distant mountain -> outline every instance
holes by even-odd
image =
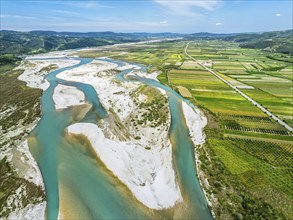
[[[171,33],[125,33],[103,32],[90,32],[86,33],[72,32],[39,31],[22,32],[1,30],[0,33],[0,54],[26,54],[37,53],[55,50],[73,49],[85,47],[91,47],[107,45],[118,43],[136,42],[146,40],[161,38],[166,38],[182,36],[183,35]]]
[[[220,34],[208,33],[204,32],[185,35],[184,37],[189,40],[196,39],[213,40],[217,39],[219,40],[230,41],[239,43],[239,46],[243,48],[262,49],[282,53],[293,55],[293,30],[287,30],[285,31],[276,31],[260,33],[244,33]]]
[[[277,31],[258,33],[244,33],[238,34],[224,38],[224,40],[226,40],[238,42],[243,42],[257,40],[264,39],[264,40],[268,39],[279,38],[288,38],[293,37],[293,30],[288,30],[284,31]]]
[[[287,54],[293,55],[293,30],[287,30],[285,31],[277,31],[260,33],[244,34],[240,34],[223,38],[223,40],[231,41],[240,43],[240,47],[244,48],[261,49]]]
[[[98,46],[105,45],[113,43],[116,43],[116,41],[103,39],[77,37],[71,36],[58,36],[58,34],[54,32],[46,31],[26,32],[4,31],[0,31],[0,50],[1,54],[14,54],[37,53],[49,51],[53,50],[72,49],[81,47],[92,46]]]
[[[186,39],[190,39],[188,40],[197,39],[203,39],[207,40],[211,39],[209,40],[216,39],[222,39],[226,37],[230,37],[238,35],[236,34],[232,34],[234,33],[228,34],[221,34],[204,32],[200,32],[198,33],[188,34],[183,37]]]
[[[73,49],[85,47],[91,47],[107,45],[118,43],[135,42],[154,39],[169,38],[174,38],[181,37],[187,40],[201,39],[210,40],[216,39],[220,40],[236,42],[240,44],[240,47],[249,48],[261,49],[293,55],[293,30],[268,32],[262,33],[242,33],[220,34],[203,32],[190,34],[167,33],[148,33],[144,32],[130,33],[100,32],[90,32],[86,33],[74,32],[37,31],[23,32],[2,30],[0,33],[0,54],[28,54],[45,52],[55,50]]]
[[[70,37],[75,37],[80,38],[84,37],[91,38],[105,38],[110,39],[125,38],[136,39],[141,40],[139,39],[154,38],[160,38],[184,36],[182,34],[166,32],[162,33],[149,33],[145,32],[125,33],[117,33],[108,31],[106,32],[88,32],[84,33],[76,32],[65,32],[45,31],[31,31],[29,33],[41,36],[49,36]]]

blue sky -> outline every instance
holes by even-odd
[[[127,32],[176,32],[181,33],[212,32],[216,33],[255,32],[292,29],[292,0],[215,0],[211,1],[207,0],[134,0],[127,1],[121,0],[101,0],[95,1],[81,0],[83,1],[76,0],[72,1],[68,0],[1,0],[1,29],[22,31],[39,30],[70,31],[85,32],[104,31]]]

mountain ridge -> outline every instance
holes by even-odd
[[[291,55],[293,54],[293,31],[291,28],[290,30],[265,32],[259,33],[217,33],[201,32],[189,34],[184,34],[167,32],[157,33],[139,32],[127,33],[106,31],[104,32],[63,32],[49,31],[35,30],[27,32],[23,32],[10,30],[0,30],[0,54],[12,54],[16,55],[23,54],[30,54],[39,53],[57,50],[75,49],[85,47],[94,47],[121,43],[136,42],[148,40],[164,38],[175,38],[180,37],[186,40],[194,40],[198,39],[207,40],[221,40],[239,43],[239,46],[245,48],[264,49]]]

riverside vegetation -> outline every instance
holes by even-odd
[[[40,117],[40,102],[41,90],[26,87],[26,83],[18,80],[17,78],[23,71],[13,69],[19,64],[20,59],[14,56],[5,55],[0,57],[0,92],[1,96],[0,103],[0,111],[1,115],[0,119],[1,129],[1,135],[0,150],[1,154],[8,150],[15,150],[16,146],[20,144],[24,139],[30,130],[25,129],[37,120],[36,119]],[[0,195],[0,217],[7,217],[9,213],[17,208],[23,208],[30,204],[38,203],[45,200],[45,195],[42,187],[35,184],[20,176],[19,172],[7,157],[1,157],[0,164],[0,184],[1,188]],[[18,198],[19,202],[9,200],[14,196]],[[17,193],[18,188],[22,190],[22,193]],[[10,131],[11,134],[7,136]]]

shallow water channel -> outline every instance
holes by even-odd
[[[53,96],[54,89],[59,84],[73,86],[84,92],[87,102],[93,106],[81,121],[86,122],[97,123],[99,119],[107,117],[107,113],[99,101],[98,95],[92,86],[86,84],[58,79],[56,75],[64,71],[89,63],[92,59],[76,58],[81,61],[75,65],[50,72],[45,78],[49,81],[50,87],[42,94],[41,101],[42,118],[29,137],[29,143],[30,149],[40,168],[44,181],[47,198],[47,205],[46,214],[48,219],[57,219],[60,210],[75,218],[106,219],[140,219],[160,217],[165,218],[173,217],[174,211],[154,211],[146,207],[136,200],[124,184],[108,170],[91,149],[85,138],[67,137],[66,128],[70,125],[79,122],[75,116],[79,109],[72,107],[62,110],[55,110]],[[194,147],[189,137],[189,132],[185,122],[181,104],[184,99],[174,91],[154,80],[136,76],[127,79],[123,76],[132,70],[128,69],[117,74],[116,78],[121,81],[128,80],[137,81],[150,86],[163,89],[167,92],[171,117],[170,137],[173,148],[173,161],[178,183],[186,205],[183,216],[194,219],[212,219],[206,200],[196,175],[194,152]],[[123,66],[123,62],[107,59],[99,59],[104,61],[111,62]],[[145,70],[145,66],[140,66],[141,70]]]

